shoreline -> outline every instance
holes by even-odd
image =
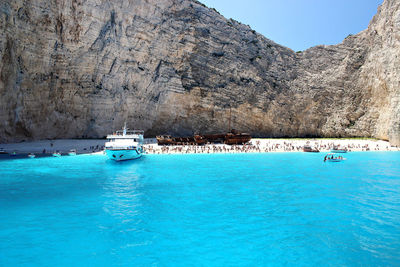
[[[330,139],[326,138],[320,139],[295,139],[253,138],[248,144],[244,145],[209,144],[201,146],[192,145],[172,146],[159,146],[154,138],[146,138],[144,148],[147,154],[213,154],[256,153],[291,152],[302,152],[303,145],[309,145],[318,149],[323,153],[329,152],[334,146],[338,146],[342,148],[347,148],[349,152],[354,151],[400,151],[400,147],[391,146],[389,142],[381,140],[371,139]],[[77,154],[98,154],[102,153],[104,149],[105,139],[59,139],[55,140],[45,140],[6,144],[0,144],[0,148],[9,154],[1,154],[1,159],[12,158],[25,158],[29,153],[33,153],[38,157],[52,156],[52,153],[59,151],[62,155],[66,155],[71,149],[76,149]],[[15,155],[11,154],[15,151]]]

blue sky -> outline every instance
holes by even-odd
[[[209,7],[214,8],[227,18],[232,18],[243,23],[251,26],[251,28],[277,43],[288,47],[296,51],[303,50],[316,45],[324,44],[328,45],[341,43],[345,37],[351,34],[355,34],[367,28],[370,21],[377,11],[378,6],[382,4],[383,0],[246,0],[199,0]]]

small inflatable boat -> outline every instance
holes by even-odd
[[[334,153],[330,153],[328,154],[324,157],[324,162],[340,162],[345,160],[347,159],[341,156],[339,156]]]

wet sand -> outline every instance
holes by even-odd
[[[16,143],[4,144],[0,144],[0,148],[4,150],[9,153],[24,154],[30,153],[39,154],[51,154],[57,151],[61,153],[68,153],[72,149],[76,149],[78,154],[87,153],[91,153],[101,151],[106,141],[105,139],[59,139],[55,140],[43,140],[37,141]]]

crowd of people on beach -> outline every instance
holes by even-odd
[[[190,145],[168,146],[160,146],[156,144],[148,144],[144,145],[144,151],[148,154],[185,154],[208,153],[245,153],[278,152],[298,152],[303,151],[304,142],[291,142],[275,143],[274,141],[270,141],[263,143],[257,140],[248,144],[240,145],[210,144],[202,145]],[[350,151],[368,151],[373,150],[377,151],[382,150],[388,150],[388,147],[383,148],[378,145],[371,149],[368,144],[363,145],[357,144],[349,144],[345,146],[340,146]],[[321,151],[328,151],[339,146],[333,142],[327,144],[315,142],[313,147]],[[83,149],[82,153],[93,153],[105,150],[104,146],[92,146]],[[44,148],[43,153],[47,152]]]
[[[375,147],[371,147],[368,143],[363,144],[357,143],[339,144],[336,142],[316,141],[312,142],[296,141],[291,142],[285,141],[277,143],[276,141],[270,140],[266,142],[262,142],[258,140],[255,140],[243,145],[207,144],[202,146],[194,145],[168,146],[159,146],[156,144],[145,145],[145,151],[149,154],[186,154],[209,153],[243,153],[288,152],[302,152],[305,144],[311,145],[318,150],[322,152],[329,151],[335,148],[339,147],[348,151],[372,151],[389,150],[388,146],[381,147],[378,143]]]
[[[200,146],[194,145],[172,146],[164,146],[150,145],[145,148],[146,153],[151,154],[174,154],[178,153],[183,154],[209,153],[241,153],[258,152],[262,152],[258,146],[250,145],[204,145]]]

